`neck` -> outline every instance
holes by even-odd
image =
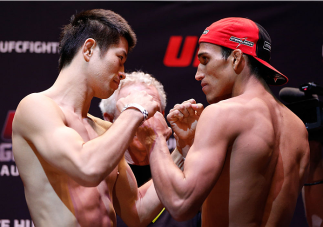
[[[242,72],[242,74],[239,74],[237,79],[233,87],[232,93],[232,97],[238,96],[244,94],[250,93],[267,91],[267,92],[271,93],[271,92],[268,86],[265,82],[260,79],[259,79],[254,75],[250,75],[250,73],[248,72]]]
[[[55,82],[48,90],[44,91],[44,94],[49,96],[54,100],[61,106],[68,109],[85,118],[89,110],[92,98],[93,98],[93,91],[88,84],[86,74],[82,73],[82,70],[80,70],[80,67],[74,67],[70,65],[63,69],[62,69]]]

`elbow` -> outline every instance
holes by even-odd
[[[193,218],[197,213],[197,212],[195,213],[187,211],[185,212],[175,212],[171,213],[170,211],[172,218],[173,216],[173,219],[179,222],[181,222],[189,220]]]
[[[145,227],[150,223],[144,223],[146,224],[140,223],[128,223],[127,226],[130,227]]]
[[[81,185],[85,187],[96,187],[103,181],[101,180],[97,180],[97,178],[91,177],[93,178],[89,178],[87,179],[82,181]]]
[[[95,187],[97,186],[105,179],[104,174],[103,172],[98,170],[99,169],[94,166],[90,167],[88,165],[84,165],[84,166],[80,168],[79,176],[77,178],[79,179],[75,180],[81,185],[85,187]]]
[[[179,222],[182,222],[187,220],[187,216],[186,218],[183,214],[172,214],[170,215],[174,218],[173,219]]]
[[[189,220],[190,219],[195,216],[194,212],[192,212],[193,209],[183,200],[177,200],[171,204],[167,210],[175,220],[180,222]]]
[[[99,185],[102,182],[103,178],[102,180],[99,176],[93,175],[83,175],[82,177],[77,180],[80,185],[86,187],[95,187]]]
[[[185,212],[181,212],[175,211],[174,212],[170,212],[170,213],[174,220],[179,221],[177,222],[181,222],[186,221],[190,219],[189,216],[187,216]]]

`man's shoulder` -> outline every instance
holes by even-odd
[[[23,115],[30,114],[35,114],[40,113],[40,114],[44,112],[49,113],[53,111],[53,110],[57,110],[58,111],[60,109],[57,103],[51,98],[42,93],[32,93],[23,98],[18,105],[16,110],[16,114],[19,114],[21,111]]]
[[[239,97],[234,97],[208,106],[205,108],[201,116],[200,120],[204,120],[210,122],[216,122],[217,127],[223,126],[222,128],[232,129],[234,132],[238,133],[243,131],[251,126],[255,124],[255,121],[262,121],[270,118],[270,109],[263,100],[257,98],[251,99],[247,99]]]
[[[205,108],[204,112],[208,113],[208,115],[217,117],[225,116],[226,118],[230,117],[234,117],[235,118],[239,116],[241,117],[241,113],[245,112],[250,110],[250,103],[247,102],[238,98],[231,98],[219,102],[214,104],[211,104]]]
[[[229,135],[239,133],[241,124],[241,120],[243,116],[242,113],[244,108],[242,104],[233,100],[224,100],[226,101],[221,101],[217,103],[208,105],[203,111],[200,117],[198,124],[200,128],[203,128],[203,130],[211,130],[213,135],[215,133],[214,130],[218,131],[218,130],[222,131],[221,134]]]
[[[32,93],[26,96],[20,101],[18,105],[17,110],[21,108],[21,109],[26,108],[27,108],[31,105],[35,107],[35,106],[39,106],[46,105],[46,103],[53,103],[53,100],[47,96],[42,93]]]
[[[240,96],[221,101],[216,104],[212,104],[217,107],[216,108],[220,109],[221,107],[222,111],[226,111],[233,115],[237,115],[241,117],[243,117],[255,114],[268,114],[268,113],[272,107],[276,106],[280,106],[280,104],[273,99],[270,101],[264,99],[266,98],[258,97],[249,97]]]
[[[59,118],[65,121],[65,115],[55,101],[47,96],[41,93],[32,93],[23,98],[18,105],[15,112],[15,116],[13,122],[13,129],[20,128],[38,122],[41,124],[48,122],[52,119]]]

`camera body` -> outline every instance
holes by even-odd
[[[309,140],[315,140],[323,142],[323,102],[319,100],[319,95],[323,95],[323,87],[317,85],[313,82],[309,82],[309,83],[302,85],[298,88],[283,88],[279,93],[280,98],[285,102],[285,106],[287,107],[301,119],[304,123],[308,131],[309,135]]]

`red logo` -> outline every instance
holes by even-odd
[[[5,141],[11,141],[12,137],[12,122],[14,117],[15,111],[13,110],[9,110],[7,116],[2,132],[2,139]]]
[[[183,38],[182,36],[171,36],[166,50],[165,56],[163,61],[165,66],[172,67],[186,67],[190,65],[192,63],[193,67],[197,67],[199,63],[197,56],[197,51],[195,51],[197,46],[198,46],[198,37],[196,36],[188,36],[185,38],[183,46],[182,45]],[[181,47],[182,46],[181,54],[179,56],[179,52]],[[192,61],[192,60],[194,56],[194,59],[193,64]]]

